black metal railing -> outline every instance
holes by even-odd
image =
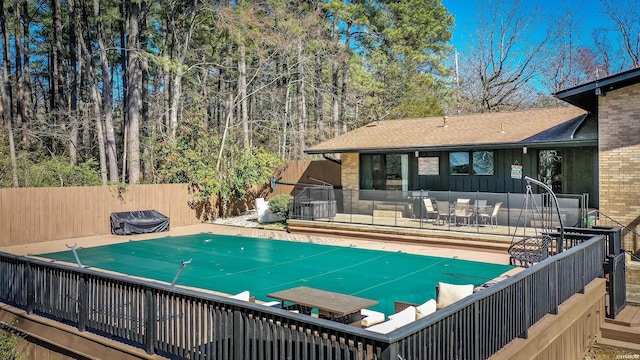
[[[560,224],[560,219],[556,209],[556,201],[565,226],[584,227],[588,218],[587,213],[588,199],[587,195],[576,195],[560,194],[553,198],[546,193],[536,194],[472,192],[440,191],[400,191],[333,189],[325,188],[306,188],[295,190],[290,218],[301,220],[414,228],[433,228],[441,230],[471,232],[506,235],[520,235],[527,231],[543,232],[554,228]],[[459,199],[466,199],[469,205],[464,214],[456,214],[456,204]],[[427,202],[432,207],[427,209]],[[442,209],[443,204],[449,208]]]
[[[387,334],[381,334],[327,320],[193,290],[174,288],[169,285],[53,263],[31,258],[0,253],[0,301],[25,309],[29,312],[72,324],[82,331],[95,331],[140,347],[151,353],[191,359],[378,359],[470,359],[487,358],[517,337],[527,337],[529,328],[548,313],[557,313],[559,305],[573,295],[584,291],[586,285],[596,278],[605,276],[611,256],[605,234],[590,234],[589,239],[577,240],[562,252],[428,316]]]

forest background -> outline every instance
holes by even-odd
[[[463,48],[454,50],[451,41],[456,19],[439,0],[364,1],[360,0],[291,1],[127,0],[0,0],[1,66],[0,187],[62,186],[151,183],[191,183],[199,187],[198,197],[242,198],[249,185],[265,183],[274,169],[290,159],[303,159],[307,147],[375,120],[516,110],[561,105],[551,96],[554,92],[638,66],[640,51],[640,12],[638,0],[599,0],[599,10],[609,19],[587,34],[571,3],[562,10],[549,11],[534,1],[488,0],[474,14],[474,31]],[[587,35],[593,39],[589,46],[576,40]]]

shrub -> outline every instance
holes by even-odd
[[[293,198],[290,194],[281,194],[269,199],[269,209],[273,213],[284,217],[285,219],[289,219],[289,214],[291,207],[291,205]]]
[[[25,355],[23,351],[23,344],[20,344],[24,337],[14,331],[7,325],[2,323],[0,326],[0,359],[13,360],[21,360],[25,359]]]

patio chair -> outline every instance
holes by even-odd
[[[479,213],[482,213],[487,207],[487,200],[485,199],[478,199],[480,200],[476,200],[473,205],[473,209]]]
[[[485,199],[479,199],[474,201],[474,203],[471,208],[474,214],[473,216],[475,219],[476,226],[478,223],[478,219],[480,218],[480,214],[486,214],[487,208],[487,200]]]
[[[436,202],[437,206],[437,213],[436,224],[439,224],[441,217],[442,219],[442,225],[446,224],[444,223],[445,219],[449,222],[451,217],[451,212],[450,205],[448,201],[438,201]]]
[[[435,223],[435,221],[437,217],[437,212],[434,207],[432,201],[428,198],[424,198],[423,201],[424,206],[425,210],[424,218],[425,218],[427,222],[429,219],[433,219]]]
[[[470,219],[473,215],[473,214],[470,209],[469,204],[468,202],[461,202],[463,203],[456,202],[454,209],[454,218],[457,225],[459,218],[464,219],[464,222],[466,226],[470,226]]]
[[[499,202],[495,204],[491,214],[483,213],[479,214],[480,218],[482,218],[484,223],[486,224],[488,219],[492,228],[495,225],[497,228],[497,219],[498,213],[503,202]]]

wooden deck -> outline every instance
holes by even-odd
[[[621,311],[615,319],[606,319],[605,322],[629,327],[640,328],[640,306],[634,306],[628,305]]]

